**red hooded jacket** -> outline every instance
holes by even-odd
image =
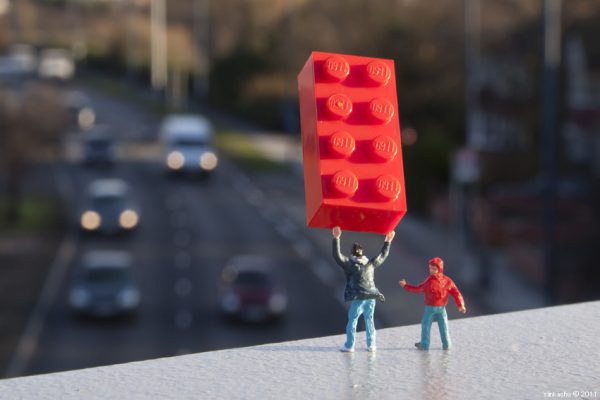
[[[424,282],[417,286],[406,284],[404,289],[412,293],[416,293],[425,292],[425,305],[432,306],[446,306],[448,302],[448,296],[452,295],[456,304],[459,309],[464,308],[464,301],[462,295],[453,281],[448,277],[443,274],[443,264],[438,266],[439,272],[434,275],[430,275]]]

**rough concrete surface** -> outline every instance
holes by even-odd
[[[416,350],[412,344],[419,339],[419,325],[378,330],[376,355],[365,352],[364,333],[358,335],[356,354],[339,353],[344,337],[336,336],[197,354],[96,368],[0,381],[0,399],[114,399],[118,398],[217,399],[522,399],[562,398],[600,398],[600,302],[564,306],[450,321],[450,329],[455,347],[449,351],[442,351],[437,330],[432,328],[432,349],[426,352]]]

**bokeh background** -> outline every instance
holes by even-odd
[[[446,259],[446,271],[462,290],[470,316],[599,299],[600,274],[595,251],[600,245],[600,43],[600,3],[592,0],[381,0],[374,2],[354,0],[0,0],[0,372],[10,377],[341,333],[345,330],[344,276],[330,257],[330,232],[306,228],[296,76],[313,50],[387,58],[395,61],[409,212],[399,225],[390,256],[375,278],[387,301],[377,306],[378,328],[419,323],[423,299],[401,291],[396,282],[402,277],[415,284],[426,278],[427,259],[437,255]],[[161,124],[169,115],[199,115],[211,121],[215,134],[202,147],[219,159],[212,171],[175,175],[168,144],[160,140]],[[92,183],[108,183],[128,189],[119,201],[137,216],[131,230],[98,232],[84,212],[94,211]],[[101,288],[85,277],[89,255],[124,263],[127,274],[100,278]],[[252,294],[240,294],[226,267],[238,263],[266,274],[246,280]],[[379,252],[383,236],[347,232],[342,237],[345,252],[355,240],[363,243],[369,256]],[[227,316],[228,312],[243,310],[249,301],[249,315]],[[90,300],[98,289],[107,300]],[[111,294],[122,307],[109,308]],[[450,318],[461,317],[450,304]],[[103,311],[90,312],[93,303]]]

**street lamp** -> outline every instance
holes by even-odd
[[[166,4],[165,0],[151,0],[151,80],[152,88],[160,91],[166,88],[168,79],[167,75],[168,57],[167,51],[166,12]]]
[[[10,10],[10,4],[9,0],[0,0],[0,15],[2,15],[6,13]]]
[[[543,191],[543,218],[544,234],[543,253],[545,269],[545,278],[546,294],[550,303],[555,303],[558,299],[558,287],[559,282],[556,246],[557,203],[558,151],[557,139],[558,133],[558,85],[561,54],[561,0],[544,0],[543,8],[544,28],[544,67],[543,90],[543,129],[541,142]]]

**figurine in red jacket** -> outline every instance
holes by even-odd
[[[409,292],[416,293],[425,292],[425,310],[422,320],[421,341],[414,345],[421,350],[428,350],[430,342],[430,331],[433,320],[437,321],[444,350],[448,350],[451,346],[451,342],[448,327],[448,321],[445,307],[448,302],[448,296],[452,295],[459,311],[464,314],[466,311],[463,298],[460,292],[452,280],[443,274],[444,268],[443,259],[436,257],[429,261],[429,271],[430,275],[424,282],[417,286],[410,285],[403,279],[399,281],[400,286]]]

